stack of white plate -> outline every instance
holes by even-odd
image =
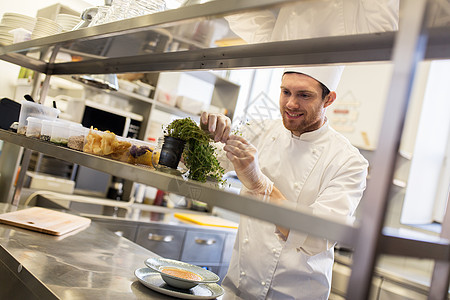
[[[32,32],[35,26],[36,20],[36,18],[20,14],[14,13],[4,13],[1,22],[1,24],[7,26],[15,28],[22,28]]]
[[[78,16],[67,14],[58,14],[56,18],[56,22],[62,27],[64,32],[69,31],[71,31],[81,20],[82,19]]]
[[[14,29],[15,28],[3,25],[0,24],[0,45],[9,45],[13,43],[13,34],[11,33],[9,33],[9,31]]]
[[[40,17],[38,17],[37,20],[36,24],[32,33],[31,39],[34,39],[52,35],[60,33],[63,29],[61,25],[60,25],[54,21],[46,18]]]
[[[35,26],[36,20],[35,18],[20,14],[14,13],[4,13],[0,23],[0,44],[4,45],[8,45],[13,43],[14,37],[10,31],[18,28],[22,28],[30,32],[32,32]]]

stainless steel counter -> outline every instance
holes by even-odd
[[[59,237],[6,225],[0,224],[0,299],[169,299],[173,298],[154,292],[138,282],[134,275],[135,269],[143,267],[145,259],[157,255],[135,244],[124,238],[119,237],[94,223],[87,228]],[[13,211],[16,207],[0,203],[0,213]]]

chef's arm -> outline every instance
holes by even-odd
[[[239,136],[231,135],[227,140],[226,144],[223,149],[226,151],[226,156],[233,165],[238,177],[248,192],[252,194],[264,196],[268,202],[277,205],[282,205],[287,201],[285,197],[278,188],[276,188],[271,180],[261,172],[258,162],[258,157],[256,148],[245,139]],[[277,231],[287,238],[289,234],[289,229],[276,225]]]
[[[269,203],[271,203],[277,205],[281,205],[285,204],[287,200],[284,196],[279,189],[274,186],[273,187],[272,191],[269,197]],[[277,225],[275,225],[277,234],[281,234],[281,238],[285,240],[287,239],[289,235],[290,229]]]

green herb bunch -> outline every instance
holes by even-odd
[[[220,185],[224,183],[223,177],[224,171],[217,159],[215,153],[216,148],[210,143],[212,141],[208,134],[204,131],[190,118],[185,118],[183,119],[177,119],[170,123],[164,130],[165,135],[186,141],[186,145],[183,154],[184,162],[189,171],[188,178],[202,182],[206,182],[208,178],[215,179]]]

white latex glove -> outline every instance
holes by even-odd
[[[255,194],[259,194],[270,195],[273,188],[273,182],[261,172],[258,162],[258,156],[257,149],[241,136],[231,135],[228,139],[223,149],[226,151],[226,156],[232,163],[238,177],[244,186],[251,192]]]
[[[231,120],[226,116],[222,114],[216,113],[212,113],[202,112],[200,121],[200,125],[202,129],[209,132],[212,136],[215,142],[219,142],[226,143],[230,134],[231,130]]]

